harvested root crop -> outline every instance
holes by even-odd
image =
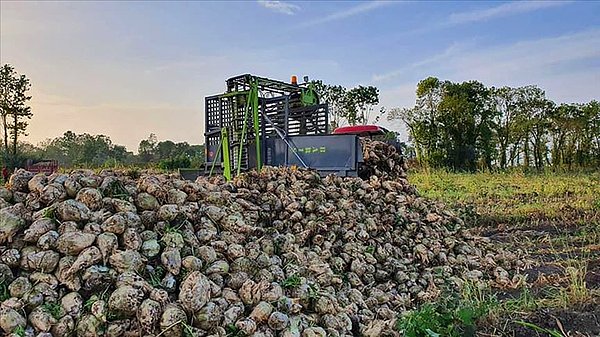
[[[505,251],[461,229],[462,222],[441,204],[419,197],[407,180],[399,157],[378,144],[367,150],[366,163],[373,165],[373,174],[367,181],[358,178],[322,177],[313,171],[266,167],[260,172],[248,172],[228,183],[219,178],[200,178],[194,182],[182,180],[175,175],[146,175],[134,180],[119,172],[105,171],[99,174],[83,170],[43,178],[21,170],[11,177],[9,185],[0,192],[7,204],[0,211],[0,327],[6,336],[146,336],[369,336],[396,335],[392,325],[398,314],[436,296],[443,287],[457,287],[465,280],[476,282],[504,282],[527,264],[520,251]]]

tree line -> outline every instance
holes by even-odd
[[[181,168],[200,168],[204,160],[204,145],[191,145],[186,142],[174,142],[170,140],[158,141],[156,135],[152,134],[146,139],[140,141],[137,154],[127,150],[125,146],[112,143],[110,137],[103,135],[77,134],[71,131],[67,131],[61,136],[41,142],[36,146],[26,143],[19,143],[18,161],[22,163],[27,159],[40,160],[57,160],[62,167],[110,167],[129,166],[152,167],[170,170]]]
[[[104,167],[129,166],[156,167],[164,169],[188,168],[193,167],[198,168],[203,164],[204,156],[204,145],[191,145],[186,142],[177,143],[170,140],[159,141],[153,133],[146,139],[140,141],[137,155],[127,150],[125,146],[113,143],[109,136],[104,135],[78,134],[68,130],[61,136],[43,141],[37,145],[29,144],[21,140],[21,136],[26,136],[28,121],[34,116],[29,105],[31,96],[27,94],[31,87],[30,80],[24,75],[18,73],[10,64],[5,64],[0,69],[0,116],[2,123],[2,142],[0,150],[2,157],[2,166],[10,169],[24,166],[27,160],[57,160],[62,167]]]
[[[600,103],[595,100],[585,103],[555,103],[548,99],[542,89],[534,85],[519,87],[487,87],[479,81],[467,81],[460,83],[429,77],[417,83],[415,105],[408,108],[377,109],[379,102],[379,90],[373,86],[359,86],[348,89],[339,85],[331,85],[318,81],[312,82],[323,102],[329,103],[331,130],[346,123],[352,125],[376,122],[384,115],[389,120],[401,120],[406,125],[409,135],[408,156],[413,155],[419,165],[473,171],[479,169],[505,168],[520,166],[542,169],[548,166],[564,168],[600,167]],[[5,64],[0,69],[0,113],[2,137],[1,149],[3,166],[11,168],[21,166],[26,159],[56,159],[64,167],[93,167],[127,165],[152,166],[168,169],[188,167],[200,168],[204,159],[204,146],[166,140],[159,141],[154,133],[139,142],[138,154],[129,151],[122,145],[114,144],[107,135],[77,134],[69,130],[59,137],[42,142],[36,146],[22,142],[20,137],[26,135],[27,124],[33,115],[28,103],[31,97],[27,94],[31,87],[29,79],[24,75],[17,73],[11,65]]]
[[[548,99],[542,89],[534,85],[519,87],[487,87],[479,81],[452,82],[430,77],[419,82],[416,89],[416,101],[413,107],[391,109],[386,117],[391,120],[399,119],[406,124],[417,162],[424,165],[462,170],[488,169],[521,166],[539,169],[550,166],[570,169],[588,167],[597,168],[600,164],[600,103],[595,100],[585,103],[565,103],[557,104]]]

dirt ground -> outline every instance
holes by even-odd
[[[600,336],[600,306],[597,304],[590,304],[580,308],[560,309],[542,309],[526,315],[522,315],[512,320],[505,320],[494,326],[486,326],[480,329],[477,335],[483,337],[486,336],[493,337],[500,336],[523,337],[540,337],[557,336],[580,337],[595,337]],[[534,329],[514,323],[519,320],[526,321],[544,329],[551,331],[555,331],[556,335],[553,335],[548,332],[535,331]]]
[[[505,313],[502,317],[492,322],[485,322],[479,329],[478,336],[540,337],[544,336],[593,337],[600,337],[600,243],[595,236],[599,229],[597,224],[593,222],[583,226],[577,224],[559,227],[544,221],[537,226],[502,228],[482,228],[473,230],[501,244],[527,249],[530,255],[538,265],[523,272],[532,295],[539,303],[536,308],[530,311],[526,310]],[[564,306],[546,305],[544,303],[554,303],[550,300],[557,291],[571,287],[574,281],[566,271],[573,261],[578,262],[585,274],[580,276],[589,296],[579,303],[569,303],[569,297],[564,297]],[[498,299],[518,298],[524,289],[509,291],[498,291]],[[524,326],[518,321],[532,324],[547,331],[537,331],[533,328]]]

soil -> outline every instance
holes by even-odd
[[[486,236],[493,240],[502,244],[513,245],[527,249],[531,257],[538,261],[539,265],[522,272],[527,276],[527,281],[531,286],[531,294],[535,297],[541,297],[547,291],[563,283],[564,273],[564,268],[559,264],[561,260],[587,257],[588,261],[587,270],[585,277],[586,288],[597,291],[600,287],[600,246],[594,245],[583,246],[572,241],[565,252],[554,250],[558,247],[550,247],[546,242],[554,238],[565,237],[574,238],[579,231],[578,225],[565,225],[560,227],[549,223],[540,222],[532,226],[503,226],[479,228],[479,235]],[[572,337],[600,337],[600,297],[595,296],[590,303],[568,308],[542,308],[530,313],[521,312],[510,314],[492,324],[488,323],[479,327],[477,335],[483,337],[547,337],[551,335],[546,332],[539,332],[516,322],[521,321],[533,324],[542,328],[558,332],[557,336]],[[513,289],[509,290],[504,289],[496,294],[499,300],[517,298],[521,291]],[[523,240],[524,236],[531,240]]]
[[[534,283],[539,281],[544,278],[561,276],[564,275],[564,270],[560,267],[555,265],[545,264],[546,265],[541,265],[524,271],[523,274],[527,276],[527,281],[530,283]]]
[[[585,276],[586,286],[590,289],[600,289],[600,259],[595,259],[597,260],[590,261],[588,264],[586,278]]]
[[[558,309],[551,310],[547,309],[541,309],[529,315],[525,316],[522,320],[536,325],[542,328],[551,330],[564,331],[565,336],[575,336],[596,337],[600,336],[600,304],[589,304],[580,308]],[[508,328],[502,336],[525,337],[547,337],[548,333],[538,332],[518,324],[514,320],[508,323]]]

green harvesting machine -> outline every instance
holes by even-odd
[[[205,97],[205,168],[202,172],[180,171],[185,178],[194,179],[200,174],[207,175],[222,174],[228,181],[242,172],[254,169],[259,170],[264,166],[293,166],[314,169],[324,175],[331,173],[344,176],[357,176],[359,166],[362,161],[362,153],[358,136],[351,134],[330,134],[328,127],[328,105],[320,101],[319,94],[306,76],[300,85],[294,75],[290,83],[252,75],[245,74],[226,79],[226,91],[221,94]]]

